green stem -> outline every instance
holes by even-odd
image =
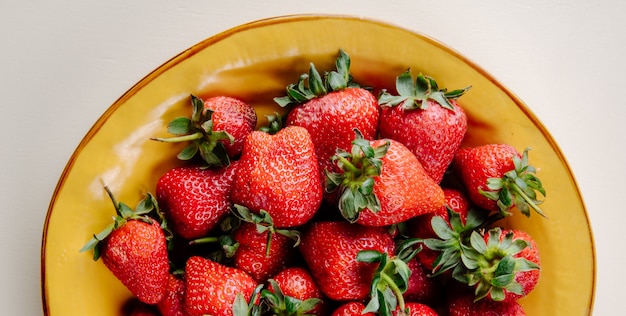
[[[397,299],[398,303],[398,306],[401,311],[404,311],[405,307],[405,302],[403,297],[403,293],[394,281],[390,276],[383,272],[382,274],[381,272],[381,277],[387,284],[395,295]]]
[[[537,213],[545,218],[546,217],[545,215],[539,207],[535,204],[533,200],[528,197],[521,189],[518,185],[514,184],[512,184],[514,191],[521,195],[524,200],[528,203],[531,208],[537,212]]]
[[[202,237],[204,238],[200,238],[193,240],[189,241],[190,246],[191,245],[200,244],[212,243],[219,242],[219,237]]]
[[[159,141],[162,142],[171,143],[189,141],[200,139],[204,137],[204,134],[200,132],[197,132],[192,134],[174,137],[164,138],[151,138],[151,140]]]
[[[351,172],[356,175],[355,178],[357,178],[359,174],[360,176],[361,171],[353,165],[350,161],[343,157],[339,156],[338,158],[339,160],[348,170],[345,171],[350,172]]]

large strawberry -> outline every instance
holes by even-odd
[[[457,104],[456,99],[466,92],[470,87],[449,92],[444,89],[440,89],[433,78],[421,74],[416,77],[414,82],[411,74],[408,70],[396,78],[396,84],[397,96],[384,91],[379,97],[379,103],[382,108],[380,119],[379,130],[381,137],[394,139],[402,143],[414,153],[426,171],[437,183],[441,182],[445,172],[452,161],[455,153],[460,146],[467,129],[467,118],[462,108]]]
[[[360,87],[353,82],[349,71],[350,65],[350,57],[341,49],[336,60],[336,71],[327,72],[323,78],[316,69],[314,65],[310,64],[309,73],[301,76],[298,84],[292,84],[287,87],[287,96],[275,99],[280,106],[292,106],[285,121],[286,126],[300,126],[306,128],[311,135],[320,167],[320,177],[324,179],[323,171],[327,169],[335,171],[336,166],[329,160],[338,149],[349,150],[354,134],[353,130],[358,128],[366,139],[374,139],[377,133],[379,113],[376,97],[370,92]]]
[[[240,160],[240,166],[237,170],[232,196],[232,202],[247,207],[251,212],[258,213],[263,210],[270,214],[276,227],[292,227],[302,225],[312,218],[322,202],[323,188],[319,175],[318,164],[310,134],[306,129],[296,126],[291,126],[283,129],[274,135],[259,131],[253,131],[246,139]]]
[[[245,302],[249,302],[258,284],[248,274],[239,269],[228,267],[204,258],[197,256],[193,256],[188,259],[185,268],[185,307],[190,316],[213,315],[233,315],[233,309],[236,305],[238,295],[242,297]]]
[[[340,301],[355,300],[363,300],[368,296],[373,277],[379,264],[357,261],[357,255],[364,250],[373,250],[383,253],[394,254],[395,247],[393,239],[384,227],[369,227],[342,222],[315,222],[302,234],[301,243],[299,248],[312,274],[317,281],[321,291],[331,299]]]
[[[234,175],[238,165],[235,160],[230,166],[218,169],[209,169],[197,166],[186,166],[173,168],[160,177],[156,186],[156,193],[159,204],[170,220],[174,231],[185,239],[194,239],[203,237],[218,224],[223,217],[228,214],[231,206],[230,195],[234,182]]]
[[[268,281],[270,289],[262,291],[262,295],[269,303],[270,308],[274,315],[283,315],[287,316],[292,315],[320,315],[318,316],[326,315],[326,306],[323,300],[323,296],[311,274],[305,268],[299,267],[290,267],[281,271]]]
[[[529,217],[531,209],[542,215],[544,214],[537,205],[541,203],[537,198],[537,191],[545,197],[545,191],[540,180],[535,176],[536,169],[528,163],[528,148],[521,155],[513,146],[506,144],[489,144],[470,148],[462,148],[458,150],[454,159],[454,165],[468,191],[468,196],[477,206],[489,210],[498,210],[504,217],[512,214],[508,211],[514,206],[524,214]]]
[[[169,267],[166,236],[160,223],[148,215],[155,212],[159,213],[156,200],[151,194],[147,194],[146,198],[142,200],[134,210],[125,204],[116,200],[109,188],[105,188],[115,207],[116,211],[114,222],[109,225],[101,232],[96,234],[80,251],[93,250],[93,256],[94,260],[102,258],[104,264],[128,289],[134,295],[141,301],[148,304],[156,304],[163,298],[167,290],[169,274]]]
[[[341,150],[333,158],[341,170],[337,173],[327,172],[326,191],[340,190],[339,209],[344,217],[349,221],[369,226],[384,226],[399,223],[420,215],[434,212],[440,209],[444,203],[444,195],[441,187],[428,176],[415,156],[402,144],[394,140],[382,139],[371,141],[363,138],[357,130],[351,152]]]
[[[230,158],[238,156],[241,152],[243,145],[243,141],[249,132],[255,128],[257,120],[256,112],[252,106],[240,100],[231,97],[221,96],[209,98],[204,100],[191,94],[191,102],[193,109],[191,117],[177,117],[168,124],[168,132],[177,136],[166,138],[160,137],[151,139],[164,142],[191,142],[177,155],[180,160],[189,160],[198,155],[210,166],[227,166],[230,162]]]

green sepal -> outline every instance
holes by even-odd
[[[274,114],[270,114],[266,115],[267,121],[267,125],[260,127],[260,129],[259,130],[272,135],[275,134],[283,128],[284,126],[285,117],[277,112],[272,113]]]
[[[250,302],[246,302],[244,297],[241,293],[237,293],[232,308],[233,316],[259,316],[264,315],[264,311],[261,306],[256,304],[261,294],[260,294],[264,287],[264,284],[259,284],[254,290],[249,301]]]
[[[232,213],[242,221],[254,224],[256,225],[256,229],[259,234],[267,233],[266,250],[266,256],[269,256],[273,234],[279,234],[294,240],[294,247],[297,247],[300,243],[301,235],[299,231],[294,229],[280,229],[275,227],[271,216],[266,210],[260,210],[259,213],[252,213],[246,206],[235,204]]]
[[[266,300],[272,313],[272,315],[291,316],[303,316],[314,315],[309,313],[311,311],[319,304],[323,301],[318,298],[310,298],[303,301],[301,300],[284,294],[278,283],[273,279],[268,279],[267,282],[270,288],[261,290],[261,297]]]
[[[381,315],[392,315],[398,306],[403,310],[405,306],[403,294],[408,288],[408,282],[411,272],[406,262],[397,256],[391,258],[388,254],[373,250],[363,250],[358,253],[356,258],[358,262],[363,262],[371,264],[378,264],[373,276],[370,288],[370,298],[365,308],[362,313],[372,312]]]

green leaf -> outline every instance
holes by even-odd
[[[356,261],[360,262],[371,263],[376,263],[381,262],[382,258],[387,255],[376,250],[362,250],[357,253]]]
[[[203,114],[204,108],[204,101],[200,98],[197,97],[193,95],[191,95],[191,100],[193,109],[191,119],[194,122],[199,122],[201,119]]]
[[[327,91],[323,82],[322,78],[319,73],[316,69],[313,63],[310,63],[309,74],[309,87],[311,91],[314,95],[323,95],[327,93]]]
[[[440,238],[445,240],[448,239],[454,238],[456,236],[454,232],[450,228],[445,220],[440,216],[433,216],[431,220],[431,226],[436,235]]]
[[[184,161],[192,159],[198,151],[198,145],[196,142],[192,142],[183,149],[177,156],[177,158]]]
[[[413,79],[411,74],[409,70],[408,70],[399,75],[396,79],[396,90],[400,96],[409,97],[414,97],[416,94],[416,89],[413,83]]]
[[[244,297],[241,293],[237,293],[232,307],[232,311],[234,316],[245,316],[249,315],[249,308],[247,303]]]
[[[185,117],[178,117],[168,123],[167,127],[167,131],[172,134],[177,135],[185,135],[191,132],[192,125],[192,121],[189,118]]]

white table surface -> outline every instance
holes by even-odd
[[[626,1],[517,0],[513,1],[423,1],[419,0],[351,1],[340,0],[292,1],[120,1],[58,1],[2,1],[0,12],[0,110],[0,127],[3,138],[0,147],[0,199],[3,208],[0,230],[1,259],[0,304],[3,315],[42,315],[40,280],[40,250],[43,224],[52,193],[66,163],[89,128],[118,97],[153,69],[183,50],[212,35],[243,23],[273,16],[302,13],[350,14],[383,20],[429,35],[450,46],[481,66],[521,98],[551,132],[567,158],[582,191],[595,236],[597,271],[594,315],[619,315],[615,308],[622,307],[626,285],[623,216],[623,205],[626,152],[624,130],[624,97],[626,65]]]

